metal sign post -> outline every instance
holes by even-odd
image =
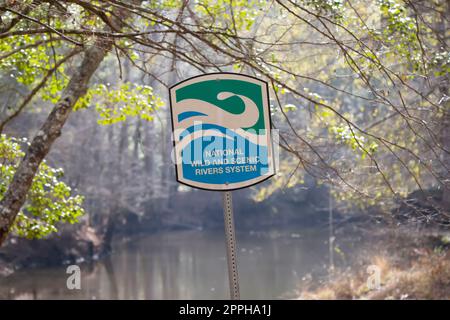
[[[240,189],[254,185],[272,177],[275,173],[273,148],[272,143],[268,85],[265,81],[249,76],[231,73],[214,73],[197,76],[183,81],[170,88],[170,99],[176,173],[177,181],[190,187],[207,190],[222,191],[223,196],[225,231],[231,300],[240,299],[236,253],[236,241],[234,225],[231,190]]]
[[[232,300],[239,300],[240,298],[239,282],[237,266],[236,249],[236,241],[234,221],[233,212],[232,195],[230,191],[225,191],[227,192],[223,192],[223,202],[224,216],[225,228],[226,244],[227,252],[228,272],[229,276],[230,296]]]

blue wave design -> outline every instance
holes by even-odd
[[[214,124],[203,124],[199,125],[195,125],[185,129],[183,132],[181,132],[179,136],[180,140],[191,134],[196,131],[203,130],[215,130],[219,132],[235,139],[237,138],[243,140],[247,140],[248,142],[248,139],[243,136],[238,134],[232,130],[230,130],[227,128]]]
[[[201,112],[193,111],[185,111],[187,112],[180,113],[178,116],[178,121],[181,122],[189,118],[197,116],[207,116],[207,115]]]

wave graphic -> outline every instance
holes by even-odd
[[[256,104],[252,100],[247,97],[229,92],[221,92],[217,95],[217,99],[224,100],[236,96],[240,98],[243,101],[245,108],[243,112],[239,114],[233,114],[211,103],[196,99],[187,99],[177,102],[174,114],[175,127],[178,128],[185,129],[190,127],[199,122],[209,124],[224,126],[231,129],[236,129],[249,128],[255,125],[259,119],[259,110]],[[185,117],[186,113],[190,113],[192,116]]]
[[[257,134],[251,131],[247,131],[240,128],[238,129],[230,129],[217,125],[206,124],[199,126],[195,125],[185,129],[179,136],[180,143],[180,147],[183,148],[192,141],[200,136],[205,137],[213,137],[217,136],[225,138],[232,140],[239,139],[244,139],[256,145],[263,146],[267,146],[268,140],[267,135],[267,131],[261,132],[264,134]]]

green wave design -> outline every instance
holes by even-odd
[[[205,101],[234,114],[239,114],[243,112],[245,107],[244,104],[240,98],[235,96],[224,100],[217,99],[217,95],[221,92],[226,91],[245,96],[254,101],[258,108],[259,112],[259,118],[255,125],[251,127],[241,129],[248,130],[252,129],[255,130],[266,129],[264,125],[264,114],[262,96],[262,92],[263,88],[258,84],[232,79],[221,79],[217,80],[209,80],[196,83],[177,89],[175,93],[177,102],[187,99],[197,99]]]

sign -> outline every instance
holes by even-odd
[[[177,181],[183,184],[200,189],[225,191],[247,187],[258,183],[274,175],[274,160],[271,133],[271,121],[270,117],[268,87],[267,83],[254,77],[239,74],[227,73],[212,73],[191,78],[183,81],[170,88],[170,98]]]

